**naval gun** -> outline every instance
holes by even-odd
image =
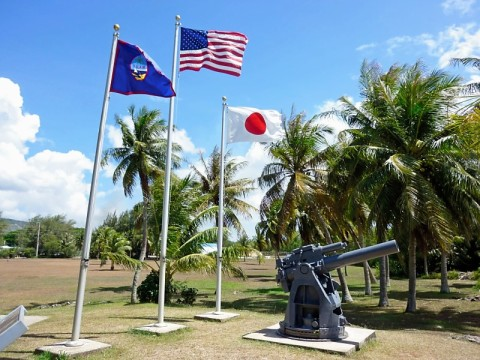
[[[348,324],[341,308],[341,301],[337,291],[339,284],[331,278],[329,272],[338,268],[399,252],[398,246],[395,240],[391,240],[371,246],[339,254],[325,255],[329,253],[346,248],[347,244],[342,242],[334,243],[323,246],[311,244],[294,250],[282,259],[277,259],[277,281],[282,287],[285,292],[290,292],[289,299],[284,320],[279,323],[279,334],[288,337],[315,340],[334,340],[345,339],[348,335],[344,326]]]

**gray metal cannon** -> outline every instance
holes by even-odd
[[[280,321],[279,334],[289,337],[322,340],[328,340],[342,339],[348,336],[345,327],[347,323],[341,308],[341,301],[337,291],[339,284],[331,278],[329,272],[340,267],[399,252],[399,249],[395,240],[386,242],[344,253],[329,256],[325,254],[345,248],[347,244],[342,242],[330,244],[325,246],[313,245],[307,245],[297,249],[282,259],[277,259],[277,282],[281,284],[284,291],[290,293],[284,321]]]

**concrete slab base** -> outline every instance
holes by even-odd
[[[185,326],[172,323],[165,323],[161,324],[155,323],[154,324],[150,324],[142,327],[135,328],[135,330],[145,331],[150,332],[161,334],[176,331],[187,327]]]
[[[243,338],[248,339],[259,340],[288,345],[303,347],[311,349],[316,349],[322,351],[347,355],[359,350],[366,342],[375,339],[375,331],[370,329],[347,327],[345,328],[348,334],[347,338],[338,341],[320,340],[294,339],[282,336],[277,331],[280,325],[276,324],[256,332],[245,335]]]
[[[224,322],[239,316],[240,315],[235,313],[221,312],[210,312],[206,313],[197,315],[194,316],[194,319],[203,320],[213,321],[220,322]]]
[[[45,316],[25,316],[24,318],[24,322],[25,322],[27,326],[31,326],[31,325],[42,321],[47,319],[49,317]]]
[[[31,326],[31,325],[36,323],[47,319],[49,317],[45,316],[24,316],[24,322],[27,327]],[[4,317],[7,315],[0,315],[0,320]]]
[[[99,342],[86,339],[80,339],[74,342],[68,341],[40,347],[35,350],[35,354],[47,353],[47,352],[58,356],[65,355],[75,357],[73,356],[83,355],[94,352],[106,349],[111,347],[111,345]]]

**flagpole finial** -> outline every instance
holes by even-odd
[[[116,32],[118,32],[120,29],[120,25],[118,24],[114,24],[114,26],[113,27]]]
[[[180,21],[181,19],[180,15],[176,15],[176,21]]]
[[[224,102],[228,101],[227,100],[227,97],[226,96],[222,96],[223,103]]]

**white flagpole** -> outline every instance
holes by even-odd
[[[225,139],[225,115],[227,107],[227,99],[224,95],[222,98],[223,103],[222,112],[221,146],[220,163],[220,176],[219,199],[218,224],[217,247],[217,273],[216,296],[216,309],[215,314],[221,314],[221,292],[222,270],[222,259],[223,237],[224,204],[224,167]]]
[[[92,219],[94,212],[97,183],[98,181],[98,170],[100,162],[100,157],[102,152],[104,132],[109,102],[111,81],[118,38],[120,26],[115,24],[110,60],[105,88],[103,105],[98,134],[95,158],[92,177],[89,199],[86,221],[84,239],[82,250],[82,257],[80,263],[80,270],[77,291],[75,312],[71,340],[65,344],[68,346],[80,346],[84,343],[79,341],[82,313],[87,272],[89,264],[89,258],[92,230]]]
[[[171,172],[172,144],[173,124],[175,104],[175,97],[170,97],[170,102],[167,139],[167,153],[165,169],[164,194],[162,216],[161,241],[160,263],[159,274],[159,286],[158,303],[159,307],[158,312],[158,322],[155,326],[165,326],[164,321],[165,285],[166,257],[169,217],[170,189]],[[178,38],[180,26],[180,17],[178,14],[176,17],[173,54],[172,73],[172,89],[176,90],[178,52]]]

